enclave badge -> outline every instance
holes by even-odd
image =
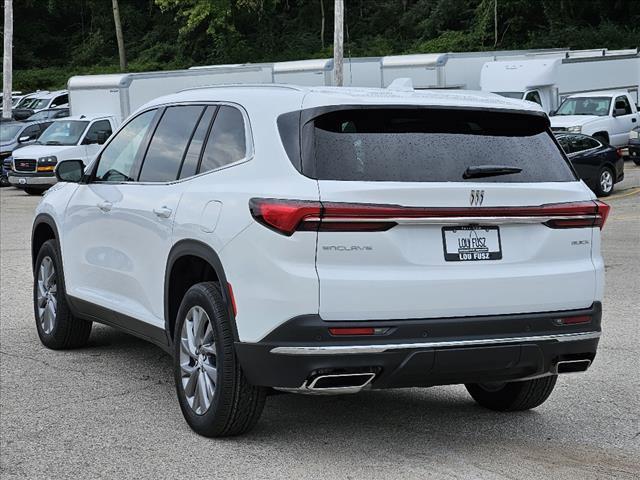
[[[470,205],[473,206],[481,206],[483,202],[484,196],[484,190],[471,190],[470,197]]]

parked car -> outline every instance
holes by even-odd
[[[51,108],[47,109],[41,110],[39,112],[35,113],[26,119],[26,121],[47,120],[67,117],[71,114],[69,108]]]
[[[610,91],[606,92],[582,93],[567,97],[551,117],[551,127],[554,132],[580,133],[594,137],[603,144],[609,144],[615,147],[626,147],[629,142],[629,131],[640,123],[640,115],[634,102],[627,91]]]
[[[0,160],[3,166],[0,182],[5,187],[8,183],[8,171],[5,167],[6,159],[11,157],[12,152],[18,148],[34,143],[39,138],[42,133],[53,121],[40,121],[38,122],[4,122],[0,124]]]
[[[556,134],[557,139],[573,165],[581,179],[599,196],[608,196],[614,190],[614,185],[624,179],[624,159],[620,149],[604,144],[596,138],[580,134],[562,134]]]
[[[8,180],[8,173],[11,169],[13,160],[11,156],[2,158],[2,161],[0,175],[0,187],[7,187],[11,185]]]
[[[54,120],[38,140],[37,144],[22,148],[13,152],[13,166],[8,178],[9,182],[29,194],[38,195],[57,182],[53,171],[58,161],[71,158],[80,160],[88,164],[118,125],[114,117],[97,115],[93,117],[75,116]]]
[[[629,157],[633,160],[636,165],[640,165],[640,126],[634,129],[630,132],[629,151]]]
[[[68,108],[69,101],[68,98],[68,93],[65,89],[60,91],[50,92],[38,92],[27,97],[21,100],[12,111],[13,117],[16,120],[24,120],[41,110],[52,108]]]
[[[156,343],[172,354],[178,400],[187,423],[202,436],[238,435],[256,425],[269,388],[301,393],[353,393],[366,389],[464,384],[477,403],[492,410],[513,411],[534,408],[549,398],[559,374],[585,371],[594,359],[599,338],[604,278],[599,236],[609,210],[577,177],[551,134],[547,115],[536,105],[472,91],[414,91],[404,83],[389,89],[307,88],[288,86],[230,86],[189,90],[151,101],[132,115],[86,168],[80,160],[60,161],[55,172],[60,183],[40,201],[33,224],[34,310],[38,336],[46,347],[57,349],[85,346],[94,321],[111,325]]]

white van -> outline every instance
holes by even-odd
[[[119,124],[115,117],[103,115],[91,117],[81,116],[74,116],[56,120],[43,132],[36,143],[14,150],[13,155],[12,171],[8,175],[8,179],[11,184],[26,191],[30,194],[39,194],[57,182],[53,171],[59,161],[70,159],[81,159],[85,165],[89,163]]]

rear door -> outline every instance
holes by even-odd
[[[406,319],[551,311],[587,307],[593,302],[596,280],[591,255],[592,228],[550,228],[539,217],[552,211],[544,204],[567,204],[555,212],[570,216],[581,213],[573,208],[593,209],[592,196],[575,177],[548,131],[546,116],[461,110],[395,108],[379,109],[357,109],[325,113],[303,127],[305,174],[318,179],[320,198],[325,211],[318,235],[317,268],[320,284],[320,315],[328,320]],[[504,167],[512,173],[486,176],[490,165]],[[580,207],[572,204],[587,201]]]

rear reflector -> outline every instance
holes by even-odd
[[[558,319],[554,322],[559,325],[570,325],[583,324],[590,323],[593,317],[586,315],[584,316],[580,316],[561,318]]]
[[[545,204],[540,206],[509,207],[468,207],[460,208],[438,207],[407,207],[395,205],[359,204],[254,198],[248,202],[252,216],[260,223],[284,235],[290,236],[296,231],[320,231],[341,232],[386,231],[401,223],[426,224],[490,224],[513,223],[541,223],[552,229],[603,227],[610,209],[608,205],[598,200],[568,203]]]
[[[227,283],[229,295],[230,296],[231,304],[234,316],[235,318],[237,315],[237,308],[235,298],[232,287],[231,283]]]
[[[337,328],[329,328],[330,334],[334,336],[347,336],[370,335],[381,335],[387,332],[388,328],[361,327],[360,327],[341,327]]]

